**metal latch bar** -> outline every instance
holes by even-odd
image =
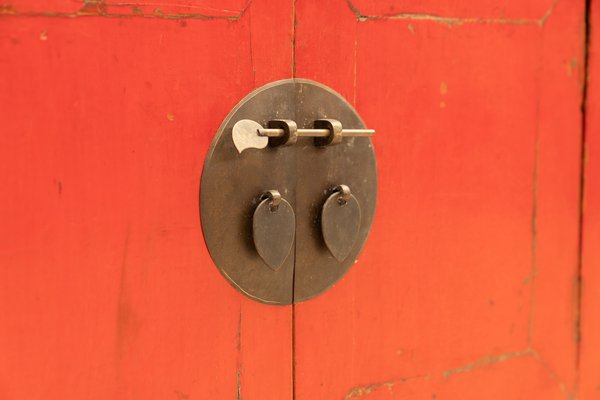
[[[372,137],[375,133],[375,129],[343,129],[341,122],[334,119],[319,119],[314,121],[314,128],[310,129],[303,128],[299,129],[294,121],[284,119],[270,120],[266,128],[257,122],[249,119],[238,120],[233,127],[232,136],[233,141],[239,153],[249,148],[261,149],[265,148],[269,143],[271,146],[294,145],[299,137],[313,137],[315,145],[320,147],[339,144],[344,137]]]
[[[329,129],[297,129],[297,137],[328,137],[331,133]],[[372,137],[375,133],[375,129],[343,129],[341,133],[343,137]],[[261,128],[257,130],[259,136],[268,137],[283,137],[287,134],[284,129],[268,128]]]

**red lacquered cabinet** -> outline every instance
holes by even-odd
[[[596,0],[285,0],[175,0],[165,3],[92,0],[6,0],[0,7],[0,379],[0,399],[299,399],[600,399],[600,3]],[[318,297],[289,306],[268,305],[249,299],[229,284],[214,265],[203,239],[198,196],[205,157],[222,120],[245,95],[270,82],[293,78],[312,79],[339,92],[377,133],[372,140],[377,159],[378,191],[374,222],[364,248],[346,276]]]

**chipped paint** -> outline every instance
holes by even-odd
[[[552,369],[548,363],[544,361],[536,351],[532,349],[531,353],[540,366],[545,369],[548,375],[554,382],[558,384],[558,386],[561,391],[565,395],[568,400],[575,400],[576,396],[574,392],[570,390],[566,384],[561,380],[556,372]]]
[[[178,400],[186,400],[190,398],[190,395],[181,391],[177,390],[174,390],[175,395]]]
[[[467,373],[482,368],[522,357],[531,357],[541,366],[545,369],[551,379],[557,383],[560,389],[565,395],[568,400],[575,400],[576,396],[549,366],[539,355],[534,349],[528,347],[524,350],[504,353],[497,355],[487,355],[459,367],[444,370],[440,373],[429,374],[411,377],[397,379],[363,385],[351,388],[344,397],[344,400],[356,399],[367,396],[381,389],[385,389],[391,394],[394,387],[401,384],[417,380],[432,380],[439,378],[446,380],[457,374]]]
[[[363,15],[357,7],[352,4],[351,0],[347,0],[347,4],[358,20],[362,22],[370,20],[389,19],[425,21],[429,21],[442,24],[451,27],[459,25],[475,23],[484,24],[526,25],[534,25],[543,26],[552,14],[556,5],[559,0],[554,0],[549,9],[545,11],[541,17],[536,19],[518,18],[490,18],[468,17],[456,17],[442,16],[433,14],[421,13],[410,13],[408,12],[389,15]]]
[[[495,364],[503,362],[514,358],[526,356],[531,356],[535,353],[531,349],[527,349],[523,351],[510,352],[497,355],[491,355],[485,356],[463,366],[456,368],[446,370],[442,374],[444,379],[447,379],[453,375],[468,372],[472,370],[486,366]]]
[[[377,383],[361,386],[355,387],[349,390],[344,397],[344,400],[348,400],[362,397],[370,394],[380,389],[384,388],[391,392],[394,386],[416,380],[424,379],[428,379],[429,377],[425,375],[419,376],[405,378],[401,378],[397,380],[393,380]]]
[[[249,0],[237,14],[235,11],[225,9],[219,10],[213,10],[225,13],[230,13],[230,15],[216,14],[208,12],[165,12],[160,8],[150,4],[124,3],[111,3],[100,0],[92,0],[90,1],[84,1],[83,6],[78,10],[73,12],[53,11],[19,11],[11,4],[4,4],[0,5],[0,17],[35,17],[58,18],[98,17],[111,18],[134,18],[138,17],[143,18],[168,19],[203,19],[207,20],[220,19],[235,21],[239,21],[250,5],[253,0]],[[182,4],[175,7],[187,10],[195,8]],[[144,10],[154,7],[150,12]]]

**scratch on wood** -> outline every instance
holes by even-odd
[[[121,265],[119,288],[117,302],[117,321],[116,344],[117,356],[119,360],[122,358],[124,347],[124,343],[127,325],[131,313],[130,310],[126,281],[127,259],[129,250],[130,230],[130,226],[128,226],[125,235]]]
[[[239,368],[236,372],[236,400],[241,400],[241,374]]]
[[[481,367],[495,364],[519,357],[527,356],[531,356],[535,353],[531,349],[527,349],[523,351],[510,352],[497,355],[491,355],[483,357],[473,362],[457,368],[447,370],[442,373],[444,380],[455,374],[464,373],[468,372]]]
[[[237,333],[237,355],[236,378],[236,400],[241,400],[241,381],[242,359],[242,342],[241,338],[242,330],[242,309],[240,304]]]
[[[174,390],[174,392],[178,400],[186,400],[190,398],[190,395],[186,393],[182,392],[178,390]]]
[[[559,0],[554,0],[550,7],[549,8],[539,20],[538,23],[541,27],[542,26],[546,23],[548,19],[552,14]]]
[[[405,383],[410,381],[422,379],[428,379],[430,376],[422,375],[424,376],[419,376],[397,379],[399,380],[393,380],[362,386],[354,387],[345,395],[344,400],[348,400],[358,398],[372,393],[377,390],[384,388],[391,392],[394,387],[399,384]]]
[[[388,15],[363,15],[357,7],[353,4],[351,0],[347,0],[347,4],[358,20],[363,21],[383,19],[415,20],[420,21],[429,21],[442,24],[450,27],[469,23],[492,24],[521,25],[536,25],[543,26],[547,21],[553,12],[558,0],[554,0],[549,9],[545,11],[541,17],[536,19],[516,18],[489,18],[467,17],[450,17],[424,13],[410,13],[406,12]]]
[[[541,367],[545,369],[551,379],[558,384],[560,391],[565,395],[568,400],[575,400],[576,396],[575,392],[569,389],[565,383],[560,379],[558,375],[549,365],[549,364],[545,362],[535,350],[531,350],[531,354]]]
[[[184,4],[180,3],[164,3],[160,2],[156,3],[152,2],[123,2],[103,1],[104,4],[110,6],[127,6],[160,7],[180,7]],[[236,15],[240,12],[239,11],[230,9],[222,9],[214,8],[206,6],[202,6],[191,4],[185,4],[185,8],[195,9],[199,9],[216,12],[223,13],[228,13]],[[95,1],[84,0],[84,3],[87,2],[93,3]],[[244,8],[247,6],[245,4]]]
[[[441,373],[441,378],[446,380],[456,374],[466,373],[484,367],[523,357],[531,357],[545,369],[551,379],[558,384],[559,388],[566,396],[568,400],[576,400],[575,394],[541,358],[537,352],[528,346],[525,350],[505,353],[497,355],[487,355],[463,366],[446,370]],[[369,395],[381,389],[385,389],[392,393],[393,388],[397,385],[416,380],[428,380],[435,379],[437,374],[422,375],[363,385],[351,388],[346,394],[344,398],[346,400],[354,399]]]
[[[541,84],[542,69],[544,64],[543,54],[541,50],[537,57],[538,62],[536,69],[536,89],[535,118],[536,124],[535,126],[534,139],[533,171],[532,182],[533,187],[532,194],[531,234],[531,274],[525,281],[526,284],[530,284],[529,312],[527,324],[527,340],[528,346],[532,347],[533,337],[533,328],[535,309],[535,293],[536,281],[538,273],[537,259],[538,225],[538,197],[539,175],[539,153],[540,131],[540,118]],[[544,36],[542,33],[541,38],[541,42],[537,49],[544,48]]]
[[[532,345],[535,301],[535,294],[536,278],[538,274],[537,265],[537,225],[538,181],[539,148],[538,128],[536,128],[536,135],[534,149],[533,195],[531,230],[532,231],[531,238],[531,274],[525,279],[525,283],[530,285],[529,314],[527,324],[527,344]]]
[[[73,12],[51,11],[18,11],[12,4],[4,4],[0,5],[0,17],[31,17],[64,18],[96,17],[113,18],[139,18],[162,19],[191,19],[239,21],[245,13],[253,0],[249,0],[237,14],[233,14],[234,11],[226,9],[209,9],[205,7],[201,7],[207,13],[193,12],[180,12],[166,13],[159,7],[180,7],[187,10],[197,8],[197,7],[181,4],[173,5],[169,4],[139,3],[120,2],[112,3],[101,0],[93,0],[89,1],[84,1],[83,6],[78,10]],[[211,14],[210,11],[216,11],[224,13],[231,13],[231,15]],[[144,11],[145,8],[152,8],[152,11]]]
[[[117,300],[116,319],[115,350],[115,363],[116,385],[117,397],[119,397],[121,392],[124,388],[122,381],[122,375],[123,362],[126,355],[127,347],[135,337],[139,331],[141,324],[132,307],[130,295],[127,283],[128,259],[130,250],[131,234],[131,225],[128,224],[125,232],[123,244],[123,251],[120,264],[120,274]]]

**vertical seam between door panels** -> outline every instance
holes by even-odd
[[[296,18],[296,0],[292,0],[292,78],[296,78],[296,27],[297,23]]]
[[[297,237],[295,232],[294,239],[294,255],[292,279],[292,293],[291,316],[291,339],[292,363],[291,367],[292,377],[292,400],[296,400],[296,326],[295,291],[296,264],[297,248]],[[292,78],[296,79],[296,30],[297,26],[296,7],[296,0],[292,0]],[[295,218],[297,218],[298,213],[297,192],[297,177],[294,183],[294,205],[296,208]],[[294,83],[294,118],[297,122],[296,103],[296,86]],[[296,153],[295,162],[297,163],[297,148],[295,148]],[[297,174],[297,165],[295,169]],[[297,220],[295,225],[297,228]]]

